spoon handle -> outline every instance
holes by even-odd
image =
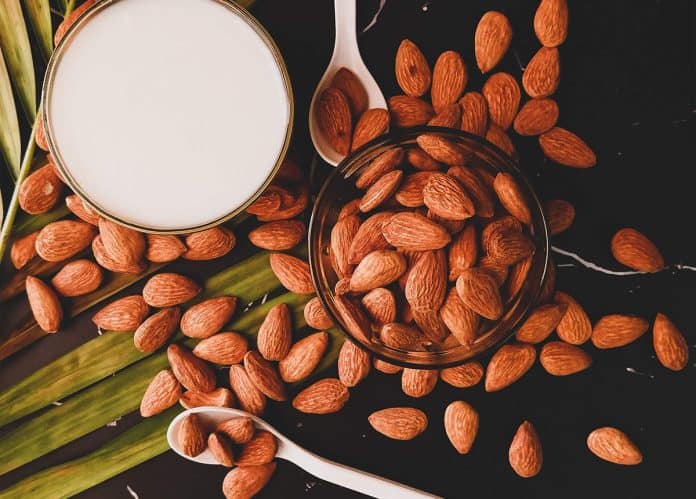
[[[335,18],[335,41],[333,59],[339,57],[339,60],[347,60],[357,54],[359,59],[359,53],[357,41],[356,24],[356,0],[334,0]]]
[[[318,478],[367,495],[382,499],[396,498],[401,499],[442,499],[442,498],[388,479],[337,463],[321,457],[294,444],[285,446],[282,453],[278,455],[294,463]]]

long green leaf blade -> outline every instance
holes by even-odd
[[[34,32],[38,40],[44,56],[48,61],[53,49],[53,42],[51,16],[49,0],[22,0],[28,14]]]
[[[18,94],[22,106],[30,124],[33,124],[36,117],[36,86],[32,54],[27,30],[19,0],[0,0],[0,10],[3,14],[0,18],[0,46],[2,47],[11,79]]]
[[[4,159],[14,180],[17,176],[19,172],[21,157],[21,142],[20,131],[15,103],[10,79],[3,55],[2,47],[0,45],[0,153]],[[2,201],[0,197],[0,224],[2,220]]]

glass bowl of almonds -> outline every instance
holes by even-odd
[[[344,335],[385,362],[403,366],[434,369],[457,365],[492,348],[508,339],[543,292],[548,260],[548,234],[542,208],[534,190],[509,155],[481,138],[461,131],[437,127],[422,127],[393,131],[365,145],[344,159],[323,185],[313,209],[309,232],[309,256],[312,278],[322,304]]]

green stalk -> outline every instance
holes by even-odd
[[[3,435],[3,445],[0,451],[0,476],[101,427],[137,409],[146,388],[156,373],[169,366],[165,351],[150,356],[88,388],[68,399],[59,406],[53,407]],[[286,303],[293,308],[296,324],[304,326],[303,308],[309,297],[305,295],[296,295],[287,293],[256,307],[231,326],[232,329],[251,337],[255,335],[268,310],[277,303]],[[182,344],[192,347],[196,344],[196,340],[188,339]]]

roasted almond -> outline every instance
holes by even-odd
[[[224,421],[218,424],[215,430],[226,435],[234,444],[245,444],[251,440],[255,433],[255,428],[253,420],[249,417],[234,417],[234,418]]]
[[[487,255],[496,262],[505,265],[511,265],[524,260],[533,255],[535,250],[534,244],[528,236],[521,232],[511,229],[501,228],[492,232],[488,238],[484,249]]]
[[[532,311],[516,333],[516,339],[522,342],[536,344],[545,340],[559,324],[565,313],[568,305],[564,303],[552,303],[539,306]]]
[[[368,418],[370,425],[378,432],[392,439],[399,440],[412,440],[426,430],[428,425],[428,419],[425,413],[419,409],[407,407],[394,407],[380,410],[372,413]]]
[[[99,224],[99,232],[104,249],[111,259],[123,265],[137,265],[143,260],[146,246],[146,241],[144,235],[134,230],[100,217]]]
[[[494,124],[498,125],[503,131],[509,128],[517,114],[521,98],[521,94],[519,86],[514,77],[507,73],[499,72],[490,76],[483,86],[482,93],[486,99],[488,106],[490,121]]]
[[[200,293],[201,289],[199,285],[189,278],[179,274],[171,273],[161,273],[151,277],[145,285],[142,292],[144,300],[148,305],[158,308],[170,307],[184,303],[192,299]]]
[[[436,112],[439,113],[444,110],[445,106],[456,102],[462,94],[467,83],[468,79],[467,68],[460,54],[452,50],[441,53],[436,62],[432,73],[431,102]],[[457,120],[456,128],[458,126],[459,120]]]
[[[658,313],[653,325],[653,344],[656,355],[660,363],[665,367],[674,371],[679,371],[685,368],[689,357],[689,348],[685,338],[674,323],[662,313]]]
[[[478,92],[467,92],[459,101],[462,108],[461,119],[461,124],[460,126],[462,130],[479,136],[485,136],[489,121],[488,104],[484,96]]]
[[[37,252],[35,246],[39,231],[35,231],[14,241],[11,248],[10,255],[10,259],[14,267],[19,270],[28,264],[33,258],[37,256]]]
[[[182,419],[179,425],[177,435],[178,443],[182,453],[190,457],[195,457],[202,453],[207,447],[207,431],[203,422],[199,414],[195,413],[190,413]]]
[[[26,212],[30,214],[40,214],[49,211],[59,200],[63,184],[57,174],[54,166],[49,163],[39,168],[28,176],[21,184],[19,191],[18,200],[20,207]]]
[[[568,27],[568,8],[566,0],[541,0],[534,17],[534,30],[538,39],[543,46],[550,47],[556,47],[562,44],[566,39]]]
[[[181,314],[178,307],[163,309],[146,319],[143,323],[139,325],[134,334],[134,344],[137,349],[143,352],[149,353],[154,351],[166,344],[176,331]]]
[[[359,210],[360,198],[354,199],[345,204],[341,209],[337,218],[339,220],[348,216],[355,215],[359,215],[360,211]]]
[[[404,39],[400,44],[396,54],[395,63],[395,72],[397,83],[407,96],[419,97],[426,93],[430,87],[431,81],[431,72],[428,63],[420,49],[410,40]]]
[[[439,311],[440,316],[446,326],[456,339],[462,345],[469,345],[477,338],[479,323],[479,315],[464,305],[456,290],[453,286],[449,291],[445,300]]]
[[[355,184],[358,189],[366,189],[370,187],[384,175],[392,170],[402,162],[404,152],[402,148],[399,147],[390,149],[381,154],[371,161],[369,165],[362,169],[356,180]]]
[[[395,374],[402,371],[403,369],[401,366],[395,365],[387,362],[380,359],[375,358],[373,364],[373,365],[376,370],[385,374]]]
[[[471,448],[477,435],[479,423],[479,416],[476,410],[470,405],[463,401],[454,401],[447,406],[444,416],[444,427],[448,438],[455,449],[461,454],[467,454]]]
[[[505,15],[496,11],[488,11],[481,18],[476,28],[474,41],[475,45],[475,55],[478,67],[485,74],[498,64],[507,51],[512,39],[512,28],[509,21]]]
[[[433,391],[437,383],[439,372],[436,370],[432,370],[405,368],[402,373],[401,380],[402,391],[407,395],[411,397],[418,398],[428,395]]]
[[[403,177],[403,171],[399,170],[393,170],[379,178],[366,192],[362,198],[359,207],[361,212],[366,213],[375,209],[393,195],[399,187]]]
[[[275,470],[276,465],[274,461],[260,466],[239,466],[234,468],[228,472],[223,481],[222,489],[223,493],[227,499],[250,498],[254,496],[263,489],[270,480]]]
[[[560,341],[552,341],[544,345],[540,353],[540,363],[547,372],[555,376],[564,376],[574,374],[589,368],[592,363],[592,359],[589,354],[579,347]]]
[[[350,249],[360,226],[360,218],[356,215],[349,215],[338,220],[331,230],[330,241],[330,248],[335,270],[338,276],[344,277],[348,277],[352,274],[354,266],[350,262]]]
[[[557,333],[560,339],[568,343],[578,345],[585,343],[592,335],[592,326],[589,318],[583,308],[574,298],[567,294],[557,290],[554,296],[554,302],[561,304],[566,305],[566,311],[561,320],[557,326]]]
[[[123,297],[105,306],[92,317],[92,322],[100,328],[106,330],[110,330],[122,332],[127,331],[134,331],[142,322],[149,312],[149,308],[142,296],[136,295]]]
[[[273,189],[268,189],[261,194],[254,202],[247,207],[246,212],[253,215],[270,216],[274,214],[281,208],[282,202],[282,198],[280,193],[274,189],[274,185],[269,187]]]
[[[537,475],[541,470],[543,463],[543,453],[541,443],[537,433],[532,424],[525,420],[520,426],[515,434],[509,449],[509,462],[514,471],[520,476],[524,478],[530,478]]]
[[[463,231],[459,233],[452,244],[449,248],[448,259],[449,275],[448,277],[450,281],[455,281],[464,270],[470,268],[476,264],[478,257],[478,240],[475,226],[472,224],[468,224]]]
[[[311,414],[327,414],[336,412],[342,409],[349,399],[349,392],[347,387],[336,378],[326,378],[318,381],[303,390],[293,399],[292,404],[295,409],[301,412]]]
[[[494,354],[489,363],[486,370],[485,389],[488,392],[498,391],[512,384],[521,378],[532,366],[536,358],[536,351],[533,345],[519,343],[515,344],[505,344]]]
[[[204,361],[193,355],[188,349],[176,344],[171,344],[167,349],[167,356],[172,370],[177,379],[186,389],[204,392],[209,392],[215,389],[216,385],[216,377],[214,372],[210,366]]]
[[[393,250],[378,250],[372,252],[365,256],[355,269],[350,279],[350,289],[354,292],[366,292],[376,288],[390,284],[398,279],[406,271],[406,260],[402,254]]]
[[[309,203],[309,190],[307,185],[301,185],[298,189],[292,203],[288,206],[280,209],[272,213],[260,215],[257,217],[260,222],[267,222],[281,220],[287,220],[296,217],[306,210]]]
[[[251,381],[244,367],[239,364],[234,364],[230,366],[229,375],[230,386],[237,397],[241,409],[254,415],[261,416],[265,409],[267,401],[265,396]]]
[[[323,357],[328,345],[328,334],[325,332],[319,332],[310,335],[296,342],[290,349],[287,355],[279,362],[278,367],[281,378],[287,383],[292,383],[303,380],[313,372]]]
[[[458,294],[464,305],[478,314],[490,320],[496,320],[502,315],[503,309],[502,301],[495,278],[485,271],[478,268],[472,268],[463,270],[457,280],[456,289]]]
[[[242,467],[253,466],[257,466],[269,463],[273,460],[277,451],[277,442],[273,434],[265,430],[258,430],[255,434],[252,439],[243,446],[236,460],[236,465]]]
[[[235,332],[221,332],[200,341],[193,349],[193,354],[198,357],[205,360],[216,364],[229,365],[236,364],[241,362],[248,349],[248,343],[246,338],[240,334]]]
[[[544,202],[544,214],[546,218],[550,234],[552,235],[556,235],[565,231],[572,225],[575,217],[575,209],[573,205],[567,201],[559,199],[555,199]]]
[[[403,250],[424,251],[440,249],[445,246],[450,242],[451,238],[450,234],[440,225],[433,222],[426,217],[417,213],[402,212],[394,215],[382,225],[382,232],[386,240],[392,245]]]
[[[461,106],[456,102],[445,105],[440,112],[428,122],[427,126],[434,127],[441,127],[459,129],[461,124]]]
[[[61,261],[69,258],[86,249],[90,244],[96,233],[95,227],[90,224],[81,221],[69,220],[61,220],[47,224],[40,230],[35,243],[35,248],[39,256],[44,260],[51,262]]]
[[[99,219],[99,215],[90,206],[86,204],[76,195],[70,195],[65,198],[66,205],[71,212],[83,221],[94,225],[98,225]]]
[[[281,253],[272,253],[269,259],[273,272],[283,286],[290,291],[299,294],[309,294],[314,293],[314,288],[310,275],[308,263],[294,256]]]
[[[363,85],[354,73],[345,67],[341,67],[332,78],[330,86],[340,90],[347,97],[352,116],[359,116],[366,111],[368,104],[368,95]]]
[[[406,95],[397,95],[389,98],[388,103],[391,123],[400,128],[408,128],[427,124],[435,115],[434,111],[431,105],[418,97],[413,97]]]
[[[472,361],[458,366],[442,369],[440,372],[440,376],[441,380],[450,385],[459,388],[467,388],[477,385],[483,377],[484,371],[480,363],[475,361]]]
[[[341,382],[348,387],[353,387],[358,385],[369,373],[372,362],[370,354],[361,348],[357,346],[350,340],[346,340],[341,347],[337,362],[338,375]]]
[[[208,436],[207,443],[208,448],[217,462],[221,465],[228,467],[232,467],[234,464],[234,453],[230,442],[227,436],[220,432],[213,432]]]
[[[132,262],[128,262],[118,261],[112,258],[110,254],[106,250],[103,244],[101,236],[97,235],[92,241],[92,250],[94,257],[98,264],[104,268],[113,272],[120,273],[139,274],[145,271],[147,267],[144,261]]]
[[[625,228],[618,231],[613,237],[611,241],[611,250],[613,255],[616,260],[630,268],[638,271],[654,273],[663,269],[665,265],[663,257],[656,245],[643,234],[636,230],[631,228]]]
[[[225,324],[229,322],[236,308],[237,300],[235,297],[224,296],[205,300],[189,308],[184,314],[181,320],[181,331],[187,336],[194,338],[207,338],[220,331]]]
[[[411,313],[414,321],[419,328],[431,342],[440,343],[446,338],[449,332],[437,309],[421,308],[422,309],[411,308]]]
[[[279,251],[288,250],[298,245],[303,239],[306,233],[306,228],[304,222],[297,220],[280,220],[266,223],[250,231],[248,237],[251,243],[255,246],[264,249],[274,251]]]
[[[51,283],[53,287],[61,296],[68,297],[74,297],[87,294],[95,290],[101,285],[103,276],[101,268],[95,263],[86,259],[79,259],[71,262],[67,264],[52,278]]]
[[[535,98],[526,102],[519,111],[514,121],[513,126],[514,130],[520,135],[525,136],[535,136],[546,132],[555,126],[559,115],[559,109],[555,100],[548,98]]]
[[[510,267],[509,275],[505,285],[505,297],[509,300],[516,296],[520,291],[524,285],[527,279],[527,277],[532,266],[532,255],[531,255],[517,262]]]
[[[602,427],[593,431],[588,435],[587,442],[587,446],[591,452],[603,460],[617,464],[624,465],[636,465],[642,463],[642,453],[626,434],[620,430],[612,427]]]
[[[356,232],[350,245],[349,256],[349,264],[358,264],[369,253],[376,250],[382,250],[390,248],[390,245],[384,237],[382,231],[384,223],[391,219],[393,212],[381,212],[373,215],[368,218],[361,224]]]
[[[446,257],[443,250],[424,252],[411,268],[404,290],[404,296],[412,308],[419,309],[439,310],[444,301],[447,288],[447,270]]]
[[[219,258],[227,254],[235,247],[236,239],[233,232],[223,227],[215,227],[198,232],[186,236],[185,241],[188,250],[182,255],[184,259],[200,261],[201,260],[209,260]]]
[[[369,319],[363,310],[361,306],[345,296],[338,294],[335,298],[334,304],[342,322],[341,325],[351,334],[365,341],[369,341],[371,337],[371,325]]]
[[[36,322],[43,331],[47,333],[56,333],[60,327],[63,317],[63,312],[61,304],[56,294],[51,287],[38,278],[31,276],[27,276],[25,282],[25,286],[28,299],[33,316]]]
[[[458,182],[452,177],[446,174],[440,173],[433,173],[429,178],[423,189],[423,194],[424,204],[437,215],[448,220],[463,220],[472,217],[475,213],[474,203]]]
[[[649,324],[645,319],[635,316],[620,314],[611,314],[601,318],[594,326],[591,337],[593,343],[595,347],[602,349],[614,348],[626,345],[634,341],[643,335],[649,328]]]
[[[158,263],[164,263],[173,261],[182,256],[187,249],[185,245],[178,236],[171,235],[146,234],[147,244],[147,248],[145,252],[145,257],[148,261]]]
[[[142,417],[150,417],[160,413],[172,406],[178,401],[181,394],[181,386],[171,370],[167,369],[159,372],[152,380],[146,389],[140,404],[140,413]]]
[[[351,151],[354,151],[363,145],[388,131],[389,127],[390,117],[389,112],[385,109],[376,108],[366,110],[360,117],[355,126],[352,138]]]
[[[403,206],[412,208],[416,208],[424,205],[424,195],[423,190],[430,178],[436,172],[428,171],[421,171],[407,175],[399,187],[395,194],[396,201]]]
[[[381,328],[385,324],[396,321],[396,301],[392,292],[385,288],[375,288],[362,297],[361,302],[365,310],[376,326]]]
[[[527,201],[518,184],[510,174],[501,172],[496,175],[493,187],[502,205],[509,213],[522,222],[527,225],[531,224],[532,219],[530,210]]]
[[[281,401],[287,400],[287,396],[285,386],[278,373],[275,367],[262,357],[260,353],[256,351],[248,351],[244,357],[244,366],[250,380],[258,390],[272,400]]]
[[[304,306],[304,318],[308,326],[319,330],[328,329],[334,326],[333,320],[325,309],[321,301],[318,297],[314,297]]]
[[[233,393],[227,388],[220,387],[210,392],[187,391],[182,394],[179,400],[180,403],[184,408],[189,409],[196,407],[208,406],[223,407],[234,407],[235,399]]]
[[[510,138],[505,131],[497,125],[491,124],[485,135],[486,140],[500,149],[505,153],[512,158],[516,158],[516,150]]]
[[[562,165],[577,168],[587,168],[595,166],[597,161],[596,156],[592,149],[579,137],[575,134],[569,131],[559,127],[555,127],[539,136],[539,144],[544,154],[553,161]]]
[[[440,171],[440,164],[419,147],[411,147],[406,152],[406,161],[417,170],[426,171]]]
[[[420,134],[416,140],[419,146],[428,154],[436,160],[447,165],[460,165],[465,163],[470,154],[459,144],[438,134],[432,133]]]
[[[352,121],[350,103],[347,96],[340,89],[333,87],[328,87],[322,91],[319,97],[316,108],[317,123],[320,131],[333,150],[343,156],[350,152],[351,142]]]
[[[448,169],[447,174],[455,179],[463,188],[473,202],[476,215],[483,218],[491,218],[495,213],[495,202],[492,193],[478,175],[471,169],[461,166],[454,166]]]
[[[257,338],[257,346],[260,353],[266,360],[277,361],[282,360],[287,354],[290,349],[292,341],[292,326],[290,308],[284,303],[280,303],[272,307],[268,312],[263,322],[259,328]]]
[[[547,97],[555,93],[560,81],[560,58],[558,48],[541,47],[527,64],[522,76],[522,84],[527,94],[533,98],[540,98]]]

